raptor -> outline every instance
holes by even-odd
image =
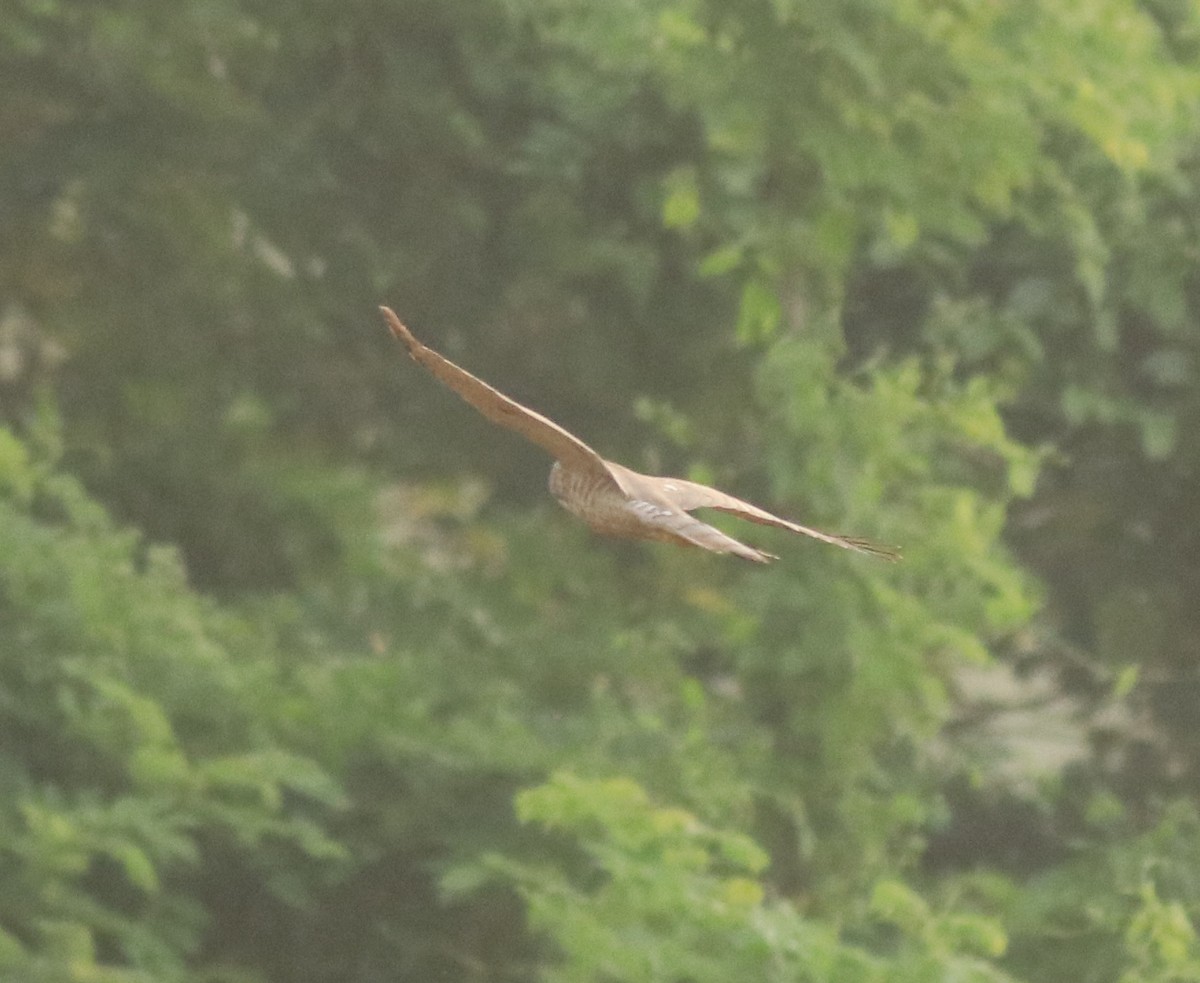
[[[708,508],[810,537],[835,546],[891,560],[899,559],[898,551],[860,538],[827,533],[780,518],[754,505],[710,487],[684,479],[644,475],[602,458],[595,450],[548,418],[518,403],[418,341],[390,308],[380,307],[393,335],[405,345],[411,357],[491,422],[517,432],[555,458],[549,477],[549,490],[565,508],[583,520],[595,533],[622,538],[663,541],[690,545],[764,564],[779,557],[738,541],[689,514],[694,510]]]

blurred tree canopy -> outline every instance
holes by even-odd
[[[1148,983],[1200,980],[1200,248],[1200,9],[1185,0],[948,4],[909,0],[546,0],[128,3],[111,0],[11,0],[0,21],[0,978],[35,983],[373,983],[385,981],[988,981]],[[543,494],[547,460],[486,424],[399,355],[374,309],[390,303],[428,342],[633,467],[710,481],[803,520],[905,546],[896,567],[752,530],[785,559],[767,570],[663,547],[596,543]]]

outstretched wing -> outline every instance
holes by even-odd
[[[571,469],[602,471],[609,481],[614,480],[604,460],[588,445],[544,416],[518,403],[418,341],[390,308],[380,307],[394,336],[405,345],[411,357],[490,421],[518,433],[539,446]]]
[[[711,508],[738,516],[760,524],[777,527],[847,549],[879,557],[893,562],[901,559],[897,548],[878,545],[866,539],[827,533],[783,519],[738,498],[700,484],[680,479],[664,479],[664,489],[678,507],[686,511],[701,508]]]
[[[847,549],[895,561],[900,558],[899,549],[877,545],[865,539],[827,533],[786,520],[749,503],[710,487],[682,479],[645,476],[616,465],[610,465],[616,479],[630,496],[655,499],[685,512],[703,508],[711,508],[738,516],[760,524],[777,527]]]
[[[633,500],[628,505],[639,517],[646,527],[648,534],[646,538],[657,539],[696,546],[718,554],[732,554],[754,562],[768,563],[779,558],[774,555],[744,544],[713,527],[680,510],[663,506],[644,500]]]
[[[712,508],[760,523],[802,534],[840,547],[893,560],[900,558],[896,549],[878,546],[864,539],[829,534],[785,520],[751,504],[711,488],[684,479],[649,477],[602,459],[591,447],[547,418],[513,400],[418,341],[389,307],[380,307],[392,332],[406,347],[413,358],[490,421],[517,432],[539,446],[572,471],[596,474],[619,490],[657,538],[689,543],[717,553],[731,553],[756,562],[770,562],[772,555],[746,545],[687,514],[693,509]]]

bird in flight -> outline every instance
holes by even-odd
[[[898,551],[863,539],[826,533],[784,519],[721,491],[683,479],[644,475],[604,459],[581,440],[536,411],[523,406],[418,341],[390,308],[380,308],[394,336],[405,345],[411,357],[491,422],[513,430],[546,451],[556,460],[549,475],[549,490],[566,509],[582,519],[596,533],[621,538],[662,541],[696,546],[717,553],[732,554],[753,562],[766,563],[779,557],[740,542],[689,514],[695,509],[712,508],[761,524],[781,528],[840,547],[894,561],[899,559]]]

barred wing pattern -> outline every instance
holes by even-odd
[[[760,524],[780,528],[846,549],[894,561],[899,559],[899,552],[896,548],[877,545],[867,539],[823,532],[776,516],[752,504],[716,489],[684,479],[672,478],[649,478],[616,465],[610,464],[623,488],[630,494],[648,493],[652,490],[642,484],[647,481],[654,482],[653,487],[665,493],[673,505],[686,512],[709,507]]]
[[[394,336],[408,349],[409,355],[488,420],[516,432],[548,452],[558,462],[550,477],[551,489],[562,504],[598,532],[621,537],[668,541],[696,546],[718,553],[728,553],[762,564],[778,558],[743,543],[688,514],[695,509],[712,508],[761,524],[777,527],[846,549],[895,561],[899,551],[859,538],[830,534],[786,520],[735,497],[689,480],[644,475],[601,458],[591,447],[549,419],[510,398],[418,341],[390,308],[380,308]]]

